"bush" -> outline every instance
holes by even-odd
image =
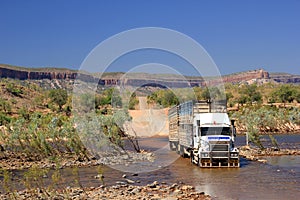
[[[295,100],[298,102],[300,102],[300,93],[294,86],[286,84],[282,85],[273,92],[271,96],[273,96],[271,97],[279,102],[285,103],[292,102]]]
[[[68,99],[67,91],[62,89],[52,89],[54,90],[50,90],[49,94],[49,98],[50,97],[52,102],[53,102],[59,106],[59,110],[62,111],[62,106],[66,104]]]
[[[163,106],[164,108],[179,104],[179,101],[175,94],[170,90],[160,90],[153,93],[149,96],[147,98],[148,103],[156,103]]]
[[[129,103],[129,107],[128,105],[129,109],[134,110],[136,105],[140,102],[139,101],[136,96],[136,93],[133,93],[130,97]]]
[[[245,127],[251,141],[261,148],[263,147],[259,139],[259,133],[272,133],[277,131],[281,131],[282,128],[286,129],[286,125],[288,126],[289,123],[293,123],[299,125],[300,123],[300,112],[299,108],[285,109],[287,108],[279,108],[267,106],[247,106],[249,107],[244,107],[239,111],[232,114],[232,117],[237,119],[237,125],[241,127]]]
[[[21,94],[23,94],[23,90],[19,87],[21,86],[18,86],[12,83],[8,83],[6,89],[7,91],[15,96],[21,97]]]
[[[2,112],[0,112],[0,126],[9,124],[11,121],[11,117]]]
[[[242,105],[246,103],[250,103],[251,104],[255,102],[261,103],[262,101],[262,96],[260,92],[259,93],[258,88],[256,84],[251,84],[253,85],[245,85],[242,87],[241,87],[239,91],[241,95],[239,99],[238,98],[238,103],[242,104]]]
[[[5,113],[10,114],[12,109],[11,108],[11,103],[6,100],[5,100],[1,98],[0,99],[0,111],[4,112]]]

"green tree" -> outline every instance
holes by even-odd
[[[226,99],[230,107],[234,106],[233,105],[233,102],[230,100],[234,97],[233,94],[230,92],[226,92]]]
[[[212,100],[220,99],[221,98],[221,94],[220,90],[216,87],[206,87],[203,91],[201,95],[203,99],[207,100],[211,99]]]
[[[237,101],[239,102],[237,103],[243,106],[246,102],[247,104],[247,101],[248,97],[244,95],[243,95],[239,97]]]
[[[139,103],[139,99],[138,101],[135,91],[130,97],[129,102],[129,107],[128,105],[129,109],[134,110],[136,105]]]
[[[161,103],[164,107],[167,107],[178,104],[179,103],[178,99],[175,94],[171,91],[170,90],[166,90],[163,94],[162,98]]]
[[[150,103],[156,103],[163,106],[163,107],[167,107],[178,104],[179,102],[179,101],[176,95],[170,90],[160,90],[153,93],[149,96],[147,98],[147,102]]]
[[[118,92],[113,88],[109,88],[105,90],[98,96],[98,94],[95,99],[96,107],[101,106],[107,105],[111,105],[115,107],[121,107],[122,105],[122,100]]]
[[[193,87],[195,95],[197,99],[198,100],[202,100],[202,95],[201,97],[202,91],[203,90],[199,87],[194,87],[194,89]]]
[[[6,114],[0,111],[0,126],[8,124],[11,122],[11,117],[10,117]]]
[[[240,90],[241,95],[241,99],[240,99],[242,103],[241,104],[245,103],[249,102],[247,103],[253,104],[251,103],[256,102],[260,103],[262,100],[262,96],[260,92],[258,91],[257,86],[256,84],[250,84],[252,85],[247,85],[243,86]],[[247,102],[244,102],[245,101]]]
[[[5,100],[1,98],[0,99],[0,111],[2,111],[8,114],[12,113],[11,112],[11,103],[6,100]]]
[[[272,93],[272,97],[278,101],[284,103],[286,103],[291,102],[295,100],[299,102],[300,98],[300,92],[299,92],[292,86],[287,84],[283,84],[276,90]]]
[[[23,90],[22,90],[21,86],[17,85],[13,83],[8,83],[6,87],[6,90],[10,93],[16,96],[21,97],[21,94],[23,94]]]
[[[67,103],[68,97],[67,91],[62,89],[52,89],[51,91],[50,89],[49,96],[50,98],[52,102],[53,102],[59,106],[59,110],[62,111],[62,107]]]

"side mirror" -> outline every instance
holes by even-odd
[[[233,136],[236,137],[236,129],[233,125]]]
[[[231,119],[231,124],[234,128],[235,124],[235,120],[233,119]]]

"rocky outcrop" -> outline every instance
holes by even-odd
[[[249,71],[246,72],[235,74],[224,76],[222,78],[224,82],[236,83],[244,81],[246,81],[254,79],[269,79],[270,77],[268,72],[261,69],[257,70]]]
[[[10,78],[22,80],[40,80],[44,79],[55,80],[55,79],[60,80],[70,80],[79,79],[86,82],[92,82],[97,81],[97,78],[89,74],[79,73],[77,71],[73,70],[63,70],[65,69],[57,70],[58,69],[49,70],[48,68],[43,71],[43,69],[39,69],[38,71],[34,71],[34,69],[27,70],[26,68],[23,69],[3,66],[0,65],[0,78]]]
[[[74,70],[64,69],[39,68],[38,70],[34,68],[26,69],[28,68],[15,67],[4,65],[0,65],[0,78],[10,78],[22,80],[40,80],[44,79],[55,80],[73,80],[77,79],[81,80],[85,82],[97,82],[101,85],[106,85],[108,86],[121,84],[134,86],[138,87],[147,86],[152,86],[166,88],[166,87],[173,88],[178,88],[199,86],[201,87],[209,85],[214,85],[222,83],[235,83],[246,82],[252,80],[274,80],[278,82],[289,83],[300,83],[300,76],[292,75],[284,74],[286,75],[270,75],[268,72],[261,69],[238,73],[224,76],[221,78],[208,77],[204,79],[200,77],[194,77],[172,76],[168,76],[144,74],[136,74],[133,76],[123,78],[123,76],[128,74],[121,73],[103,74],[100,81],[93,74],[79,72]]]
[[[275,81],[281,83],[295,83],[300,84],[300,75],[285,74],[273,73],[275,74],[270,74],[270,78]]]
[[[256,70],[245,72],[229,75],[217,78],[215,77],[206,77],[205,79],[201,77],[191,77],[175,76],[177,75],[162,77],[163,76],[155,77],[148,75],[140,75],[140,77],[134,76],[127,77],[119,79],[115,79],[112,77],[107,77],[105,76],[102,78],[106,85],[115,85],[119,84],[128,85],[139,87],[144,86],[152,86],[166,88],[166,87],[173,88],[196,87],[194,86],[204,87],[202,86],[216,85],[222,83],[237,83],[257,79],[270,79],[269,73],[261,69],[260,70]]]
[[[3,78],[11,78],[15,79],[24,80],[28,79],[28,72],[26,71],[16,70],[7,68],[0,66],[0,77]]]
[[[77,72],[67,71],[58,71],[60,72],[52,71],[35,71],[18,69],[8,68],[4,66],[0,66],[0,77],[3,78],[10,78],[22,80],[32,79],[32,80],[51,79],[49,80],[56,79],[75,79],[77,75]]]
[[[73,72],[28,72],[27,77],[27,79],[32,79],[36,80],[45,79],[51,79],[49,80],[56,79],[75,79],[77,75],[77,73]]]

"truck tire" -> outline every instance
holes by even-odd
[[[176,150],[176,146],[174,149],[175,144],[174,143],[170,141],[169,143],[169,147],[171,151],[172,151]]]
[[[180,155],[180,146],[181,145],[177,144],[176,149],[176,153]]]
[[[181,144],[180,147],[180,154],[179,152],[180,156],[184,157],[184,148]]]
[[[191,155],[190,161],[191,159],[191,163],[196,165],[199,166],[199,157],[196,161],[195,156],[192,150],[190,155]]]
[[[185,147],[183,146],[181,146],[180,149],[180,155],[184,158],[188,158],[188,154],[184,153],[187,151]]]
[[[194,155],[192,150],[190,153],[190,160],[193,165],[194,163]]]

